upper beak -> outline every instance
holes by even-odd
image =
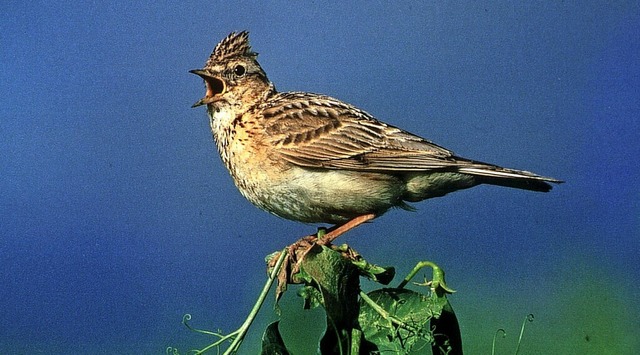
[[[218,78],[208,71],[203,69],[196,69],[188,71],[199,76],[205,81],[206,87],[206,92],[205,97],[193,104],[192,107],[196,107],[214,102],[216,95],[220,95],[224,93],[226,88],[224,81]]]

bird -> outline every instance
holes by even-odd
[[[232,32],[216,45],[203,68],[189,71],[204,80],[205,96],[191,107],[206,106],[211,131],[222,160],[241,194],[254,205],[279,217],[305,223],[333,224],[321,241],[329,243],[345,232],[382,215],[393,207],[414,211],[413,203],[483,184],[487,184],[543,192],[551,190],[552,184],[563,181],[526,171],[506,168],[457,156],[451,151],[419,136],[383,122],[358,107],[329,96],[307,92],[278,92],[257,60],[257,53],[251,50],[248,31]]]

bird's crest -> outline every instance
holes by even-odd
[[[206,67],[233,57],[240,56],[257,56],[257,53],[252,52],[249,44],[248,31],[243,31],[238,33],[234,32],[230,33],[227,37],[217,44],[207,62],[206,61]]]

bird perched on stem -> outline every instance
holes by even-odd
[[[212,132],[222,159],[242,195],[258,207],[286,219],[309,223],[327,223],[336,225],[320,241],[330,242],[345,231],[381,215],[394,206],[411,210],[407,202],[417,202],[481,184],[489,184],[543,192],[550,191],[551,184],[562,181],[529,172],[501,167],[456,156],[453,152],[411,133],[382,122],[359,108],[331,97],[307,92],[278,92],[257,61],[257,53],[251,51],[247,31],[230,34],[217,45],[203,68],[189,71],[205,80],[206,94],[193,107],[206,105]]]

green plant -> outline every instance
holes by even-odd
[[[445,285],[443,270],[433,263],[426,261],[420,262],[396,288],[385,287],[366,293],[360,289],[360,277],[366,277],[384,285],[389,284],[395,275],[394,267],[382,267],[369,263],[353,249],[345,245],[328,247],[316,244],[311,244],[303,248],[292,249],[293,253],[286,249],[268,257],[268,264],[272,265],[269,278],[252,311],[239,329],[227,335],[194,328],[189,323],[190,315],[185,315],[183,322],[190,330],[219,338],[215,342],[202,349],[189,351],[195,354],[201,354],[213,349],[226,354],[236,353],[245,335],[275,280],[279,280],[279,286],[276,292],[276,299],[286,290],[287,284],[302,284],[297,294],[303,298],[303,308],[323,307],[326,314],[326,329],[318,344],[322,354],[378,354],[382,353],[411,354],[430,347],[434,354],[462,354],[460,331],[456,317],[446,295],[454,292]],[[278,328],[279,320],[268,325],[262,337],[262,354],[289,354]],[[420,292],[404,288],[425,266],[433,269],[432,279],[416,285],[423,286]],[[167,353],[178,354],[177,349],[169,347]]]

